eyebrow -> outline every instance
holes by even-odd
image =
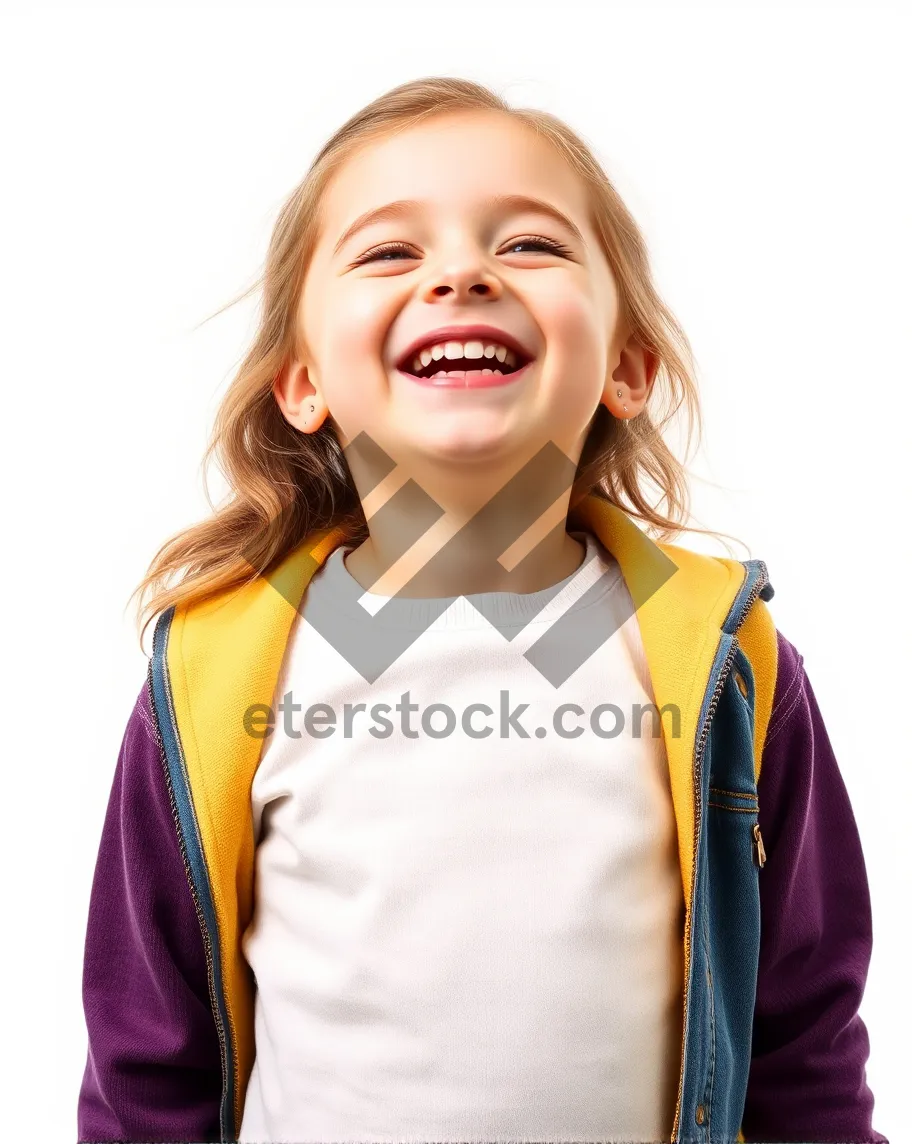
[[[569,231],[582,246],[586,244],[580,229],[562,212],[546,201],[520,194],[501,194],[490,197],[485,203],[503,213],[534,213],[546,215]],[[361,215],[347,228],[334,247],[333,256],[337,255],[344,245],[361,230],[372,224],[385,221],[395,221],[422,209],[425,204],[418,200],[398,200],[368,211]]]

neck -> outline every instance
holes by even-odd
[[[346,455],[369,526],[369,538],[346,557],[346,568],[363,589],[383,595],[440,599],[497,590],[529,594],[561,582],[581,565],[586,549],[566,532],[575,463],[553,445],[518,463],[494,466],[478,463],[451,467],[398,464],[379,484],[367,480],[367,458]]]

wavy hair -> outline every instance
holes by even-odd
[[[213,515],[174,534],[159,548],[130,600],[139,595],[139,643],[152,619],[172,605],[190,603],[239,586],[269,572],[314,530],[341,525],[356,544],[368,537],[368,524],[330,416],[314,434],[299,433],[284,417],[272,391],[273,382],[297,348],[296,314],[304,279],[316,241],[321,200],[329,181],[350,156],[371,141],[448,112],[498,111],[530,129],[551,144],[587,187],[595,231],[617,282],[621,311],[631,330],[659,363],[648,404],[635,418],[621,423],[600,403],[592,420],[571,490],[571,505],[588,492],[605,498],[642,523],[661,542],[685,531],[728,536],[708,529],[685,527],[690,511],[686,471],[663,440],[663,431],[683,406],[687,414],[687,449],[696,423],[699,439],[702,425],[691,346],[681,326],[659,296],[652,277],[645,240],[635,220],[584,140],[554,115],[536,109],[512,108],[496,91],[462,78],[426,77],[396,86],[357,112],[324,143],[305,176],[282,205],[274,225],[261,274],[249,289],[210,316],[215,317],[262,287],[262,301],[256,334],[218,409],[202,464],[205,493]],[[214,460],[230,485],[226,501],[216,508],[210,498],[205,474]]]

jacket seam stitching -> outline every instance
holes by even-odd
[[[772,735],[768,736],[767,742],[771,744],[787,726],[790,718],[800,701],[802,694],[802,689],[798,688],[786,711],[784,711],[774,730]]]
[[[149,716],[141,703],[138,705],[138,713],[151,742],[154,742],[157,748],[157,741],[155,737],[155,732]],[[147,677],[144,687],[148,693],[149,703],[153,701],[150,682]]]
[[[755,794],[747,792],[737,792],[725,790],[721,788],[710,786],[708,791],[711,793],[726,795],[733,797],[756,801],[758,796]]]
[[[772,713],[766,740],[767,744],[777,737],[787,722],[802,694],[802,689],[800,685],[803,675],[803,657],[799,653],[798,661],[794,675],[781,699]]]

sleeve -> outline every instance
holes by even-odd
[[[221,1057],[209,995],[207,966],[202,934],[179,845],[163,763],[150,709],[148,681],[130,715],[118,756],[92,884],[85,947],[82,994],[88,1037],[87,1063],[78,1095],[78,1141],[220,1141]]]
[[[777,631],[779,665],[771,715],[758,782],[759,823],[767,859],[760,871],[761,942],[750,1068],[742,1128],[745,1141],[798,1141],[887,1142],[872,1126],[874,1099],[865,1079],[870,1039],[859,1012],[872,950],[871,908],[863,851],[849,799],[801,654]]]

